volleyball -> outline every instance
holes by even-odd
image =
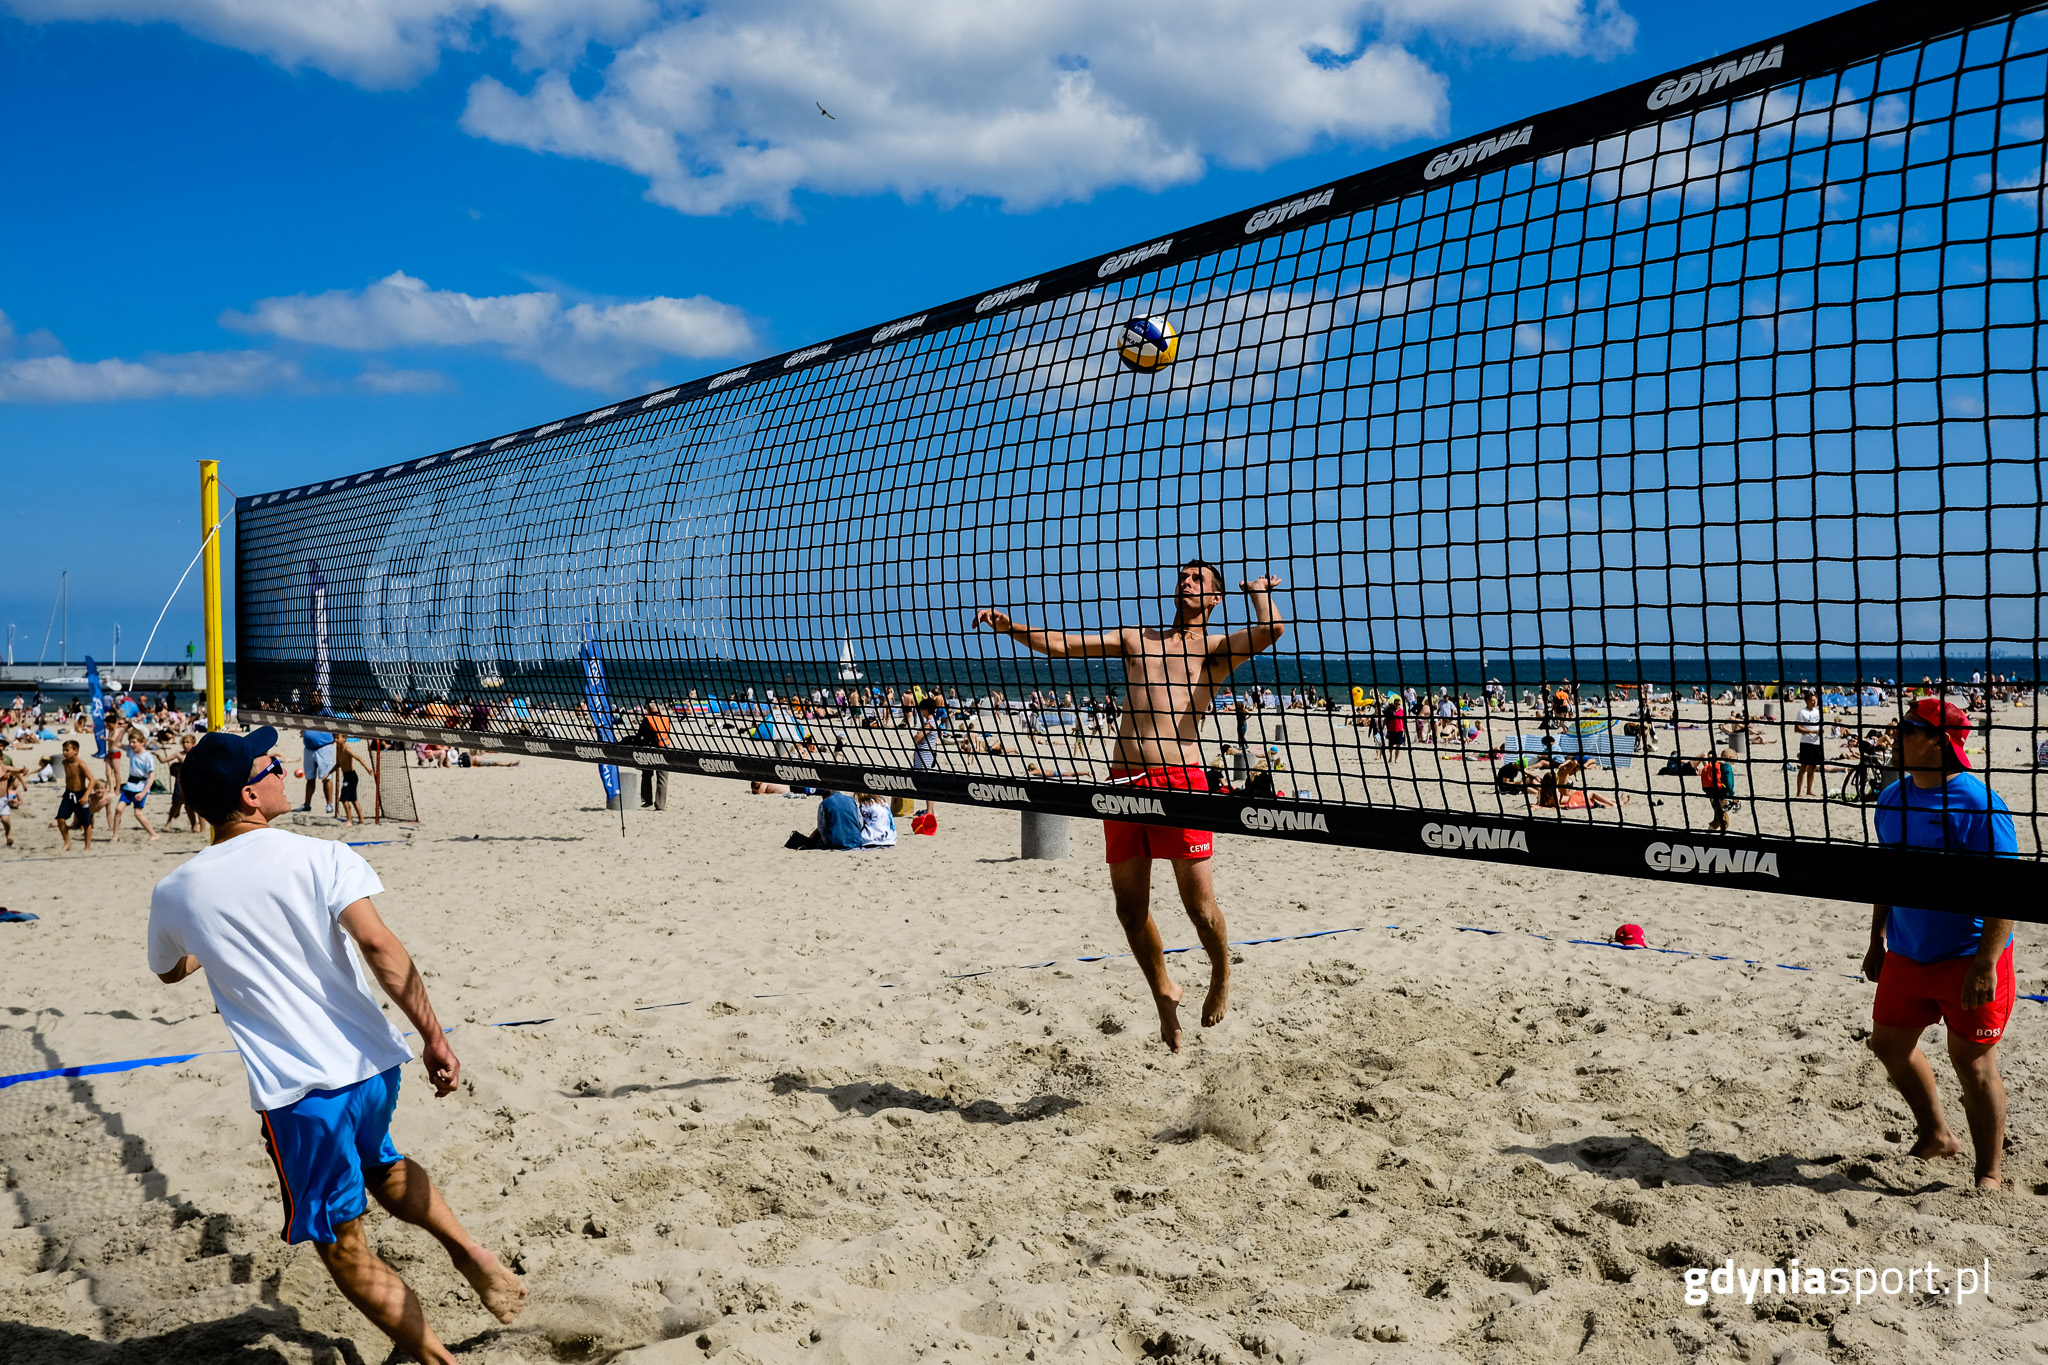
[[[1121,361],[1129,369],[1141,372],[1154,371],[1172,362],[1177,352],[1177,332],[1163,317],[1137,317],[1126,322],[1123,327],[1118,348]]]

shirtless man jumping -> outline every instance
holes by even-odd
[[[1030,628],[991,608],[978,611],[976,621],[1032,650],[1056,658],[1112,657],[1124,660],[1128,701],[1119,722],[1110,780],[1133,787],[1210,790],[1199,746],[1199,719],[1211,711],[1213,694],[1237,668],[1277,642],[1286,627],[1270,600],[1281,580],[1269,575],[1240,585],[1250,599],[1257,623],[1227,636],[1209,634],[1205,624],[1225,598],[1222,571],[1198,559],[1178,570],[1173,623],[1163,628],[1119,628],[1098,635]],[[1161,936],[1149,912],[1153,858],[1170,859],[1182,901],[1211,962],[1211,980],[1200,1021],[1205,1028],[1218,1024],[1226,1014],[1229,984],[1229,957],[1224,920],[1216,904],[1210,865],[1214,837],[1208,832],[1105,820],[1105,848],[1117,913],[1158,1009],[1163,1042],[1176,1053],[1182,1044],[1178,1008],[1183,992],[1167,973]]]

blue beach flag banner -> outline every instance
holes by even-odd
[[[606,685],[601,654],[594,624],[586,629],[586,639],[579,652],[583,666],[585,682],[585,700],[597,738],[606,743],[616,743],[616,727]],[[603,764],[599,770],[608,805],[617,800],[621,791],[619,770],[615,765]]]
[[[105,717],[106,704],[99,673],[95,662],[89,656],[85,659],[91,716],[97,749],[95,757],[103,758],[107,756]]]

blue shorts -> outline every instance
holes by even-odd
[[[403,1158],[392,1145],[388,1131],[399,1089],[401,1068],[395,1067],[339,1090],[314,1090],[292,1105],[261,1112],[264,1140],[279,1177],[286,1221],[280,1237],[291,1244],[309,1241],[331,1244],[337,1240],[335,1228],[359,1217],[366,1211],[365,1171],[377,1176]]]
[[[143,809],[149,794],[147,788],[138,793],[129,791],[125,786],[120,790],[119,799],[121,805],[132,806],[138,810]]]

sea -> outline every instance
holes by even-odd
[[[1843,692],[1864,681],[1884,686],[1965,683],[1976,673],[2005,675],[2032,686],[2042,675],[2039,659],[1994,655],[1897,655],[1804,658],[1784,656],[1684,660],[1630,655],[1412,659],[1269,656],[1256,659],[1231,676],[1232,689],[1257,687],[1347,701],[1353,689],[1479,692],[1492,679],[1513,690],[1566,683],[1601,690],[1622,686],[1796,689],[1806,684]],[[1022,654],[1007,658],[906,658],[852,661],[703,659],[653,660],[614,658],[603,661],[606,692],[616,706],[688,696],[737,701],[752,687],[758,700],[772,687],[780,696],[843,687],[943,690],[977,697],[998,689],[1013,700],[1035,691],[1098,696],[1125,685],[1120,660],[1057,660]],[[585,698],[585,673],[576,661],[564,661],[480,675],[472,667],[442,665],[413,681],[404,700],[447,698],[487,702],[518,697],[536,705],[576,705]],[[228,691],[246,702],[270,702],[288,710],[310,690],[310,660],[228,667]],[[365,665],[335,660],[331,675],[337,705],[390,696]]]

